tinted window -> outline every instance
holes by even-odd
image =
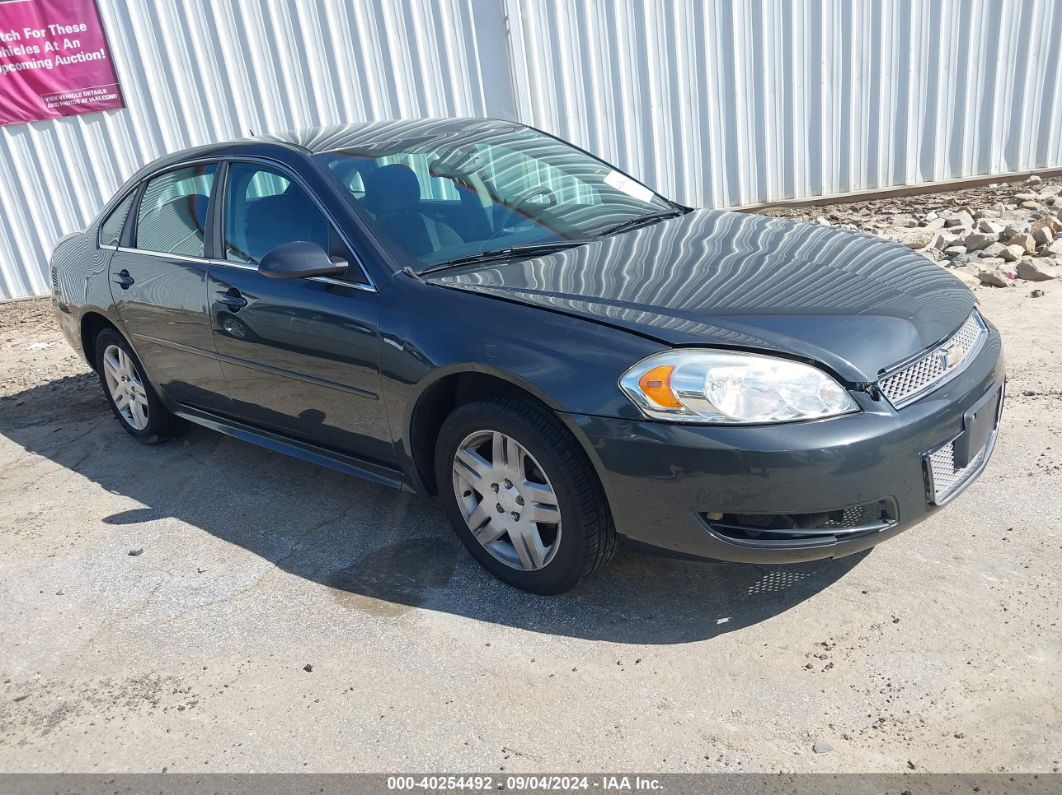
[[[148,183],[139,207],[137,221],[137,249],[195,257],[203,257],[205,253],[204,241],[209,199],[217,164],[207,164],[178,169],[158,176]]]
[[[100,227],[99,240],[101,246],[115,246],[119,245],[122,233],[136,192],[132,191],[112,212]]]
[[[224,218],[225,242],[225,258],[231,261],[258,264],[269,251],[283,244],[298,241],[314,242],[333,255],[347,259],[345,252],[337,251],[329,223],[313,201],[300,187],[281,174],[252,164],[234,163],[229,166],[229,179]]]

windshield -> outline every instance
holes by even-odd
[[[566,241],[581,242],[640,217],[676,211],[676,206],[599,160],[555,138],[527,128],[473,132],[461,137],[425,137],[315,154],[348,193],[359,212],[400,257],[418,271],[489,252]]]

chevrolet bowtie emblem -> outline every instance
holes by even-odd
[[[945,370],[949,370],[960,363],[964,354],[963,347],[956,343],[952,344],[942,348],[938,351],[938,359],[941,365]]]

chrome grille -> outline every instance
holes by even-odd
[[[949,377],[958,373],[969,363],[987,335],[987,326],[975,310],[955,334],[912,363],[890,373],[879,380],[879,386],[882,392],[894,406],[898,408],[909,403],[921,394]]]
[[[931,501],[939,505],[948,501],[971,477],[977,473],[984,462],[992,446],[994,437],[972,457],[967,466],[957,469],[954,462],[954,441],[949,443],[926,456],[931,476]]]

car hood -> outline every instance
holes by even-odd
[[[538,258],[439,273],[428,278],[429,282],[572,314],[638,333],[671,345],[704,345],[779,352],[820,362],[850,381],[874,381],[882,369],[918,353],[957,330],[975,306],[971,291],[943,269],[902,246],[863,234],[754,214],[704,210]]]

